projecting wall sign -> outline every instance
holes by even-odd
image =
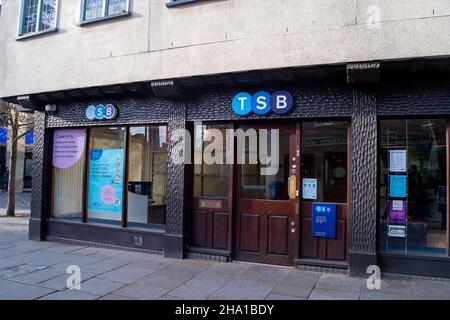
[[[96,106],[92,105],[88,106],[86,110],[86,117],[90,120],[111,120],[117,117],[117,110],[112,104],[102,105],[104,104],[100,104]]]
[[[232,102],[232,106],[235,113],[242,116],[248,115],[253,111],[255,114],[264,115],[272,111],[276,114],[285,114],[292,110],[293,104],[293,96],[287,91],[277,91],[272,94],[264,91],[259,91],[252,96],[248,93],[244,92],[238,93],[234,98]]]

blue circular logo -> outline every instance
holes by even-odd
[[[270,93],[264,91],[260,91],[256,93],[255,93],[252,98],[252,104],[251,102],[252,109],[256,114],[261,115],[267,114],[271,109],[270,103],[271,99],[271,97]]]
[[[293,105],[293,98],[291,94],[287,91],[277,91],[273,93],[271,100],[271,107],[274,113],[279,114],[285,114],[289,112],[292,109]]]
[[[103,109],[103,115],[105,119],[109,120],[115,118],[116,114],[116,109],[113,105],[109,104],[107,104]]]
[[[233,100],[232,105],[233,109],[235,113],[242,116],[246,115],[250,113],[252,109],[251,104],[252,106],[252,96],[249,94],[245,92],[241,92],[236,95]]]
[[[91,105],[86,109],[85,114],[87,118],[87,119],[91,120],[95,120],[96,119],[95,115],[96,107],[93,105]]]
[[[104,106],[101,104],[100,104],[96,107],[95,112],[95,118],[99,120],[102,120],[104,116]]]

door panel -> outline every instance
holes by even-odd
[[[261,170],[260,157],[257,164],[243,164],[237,165],[235,191],[236,189],[236,220],[235,255],[238,260],[285,265],[293,264],[295,245],[296,228],[295,223],[295,197],[291,200],[288,194],[289,189],[288,182],[291,174],[296,175],[297,167],[295,126],[288,124],[242,128],[244,130],[251,128],[257,131],[257,150],[252,152],[246,152],[247,156],[254,154],[260,155],[260,150],[271,144],[271,139],[277,136],[268,130],[267,137],[263,134],[261,139],[267,139],[267,145],[260,141],[261,129],[269,130],[278,128],[279,132],[277,145],[279,162],[276,170],[265,171]],[[276,149],[272,150],[272,146],[267,148],[267,157],[272,156]]]
[[[273,215],[269,215],[268,218],[269,221],[268,226],[269,229],[268,232],[269,239],[268,244],[269,244],[268,249],[268,253],[273,254],[288,255],[288,237],[289,233],[288,228],[288,217],[284,216]]]
[[[259,247],[259,242],[260,218],[259,214],[254,214],[242,213],[241,218],[241,241],[240,248],[242,251],[255,252],[259,252],[260,248]]]

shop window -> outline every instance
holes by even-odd
[[[91,223],[106,223],[136,227],[165,224],[167,181],[168,155],[167,126],[121,127],[99,127],[86,129],[59,129],[54,132],[53,150],[52,217],[57,218],[81,220]],[[126,212],[123,204],[127,203]]]
[[[381,120],[380,127],[380,228],[379,234],[381,251],[392,251],[413,253],[446,254],[448,245],[447,230],[447,139],[446,135],[447,121],[438,119],[414,119],[400,120]]]
[[[124,14],[129,13],[129,0],[82,0],[82,22],[97,20],[103,18],[111,17]]]
[[[165,224],[166,202],[167,168],[168,153],[167,130],[167,126],[146,126],[144,127],[130,127],[130,135],[128,161],[128,225],[144,226],[148,224]]]
[[[303,201],[320,202],[347,203],[347,167],[348,129],[349,123],[346,121],[328,121],[326,122],[303,122],[301,134],[301,169],[302,187],[301,189]]]
[[[121,222],[123,212],[124,180],[126,127],[106,127],[104,128],[94,128],[90,129],[89,145],[88,187],[88,195],[87,214],[89,221],[108,222]]]
[[[32,152],[27,151],[25,154],[24,161],[23,183],[23,189],[31,189],[32,185]]]
[[[57,12],[58,0],[22,0],[22,8],[20,28],[19,32],[19,36],[39,32],[56,29]]]
[[[194,149],[194,157],[199,160],[194,166],[194,196],[201,197],[228,197],[229,165],[226,164],[226,138],[227,134],[225,130],[229,127],[225,125],[196,125],[194,135],[195,144]],[[213,144],[217,136],[221,135],[223,143],[221,149],[216,149],[210,153],[203,151],[208,150],[208,146]],[[216,159],[222,159],[213,163],[209,161],[205,161],[204,155],[210,155]],[[220,151],[220,155],[215,153]]]
[[[278,150],[272,150],[272,130],[254,130],[253,134],[250,128],[248,137],[245,141],[244,149],[245,157],[245,162],[242,164],[240,193],[242,199],[288,200],[288,184],[290,153],[290,132],[285,130],[278,130],[278,135],[277,144]],[[261,156],[273,158],[275,152],[278,152],[278,163],[271,163],[272,170],[267,170],[266,174],[262,174],[265,168],[269,167],[260,163]],[[265,147],[261,150],[262,139],[266,140]],[[256,144],[256,148],[250,146],[250,144]],[[266,136],[260,136],[263,132]]]
[[[84,188],[83,184],[85,169],[85,156],[86,130],[82,129],[59,129],[54,131],[53,142],[52,177],[52,216],[56,218],[73,219],[81,221],[83,209],[83,196]]]

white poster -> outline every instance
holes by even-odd
[[[317,179],[310,179],[304,178],[302,181],[302,198],[305,199],[316,200],[317,198]]]
[[[407,170],[407,151],[405,150],[390,150],[389,165],[390,169],[388,170],[391,172],[406,172]]]

